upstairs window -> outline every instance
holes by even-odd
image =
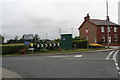
[[[104,26],[101,27],[101,32],[104,32]]]
[[[114,32],[117,32],[117,27],[114,27]]]
[[[118,42],[116,41],[118,41],[117,34],[115,34],[114,37],[114,41]]]
[[[108,32],[110,32],[110,27],[108,27]]]

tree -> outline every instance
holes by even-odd
[[[4,43],[4,36],[1,36],[0,34],[0,44]]]
[[[14,40],[18,40],[20,38],[17,36],[15,36]]]
[[[56,42],[60,42],[62,40],[59,38],[54,40]]]
[[[34,39],[35,42],[38,42],[40,39],[39,35],[37,34],[35,34]]]

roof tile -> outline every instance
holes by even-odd
[[[110,21],[108,22],[105,20],[94,19],[90,19],[89,21],[97,25],[114,25],[119,26],[117,24]]]

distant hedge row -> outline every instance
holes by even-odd
[[[87,41],[81,40],[77,40],[79,41],[73,41],[72,45],[73,43],[73,48],[76,48],[74,47],[79,48],[87,48]]]
[[[2,47],[2,55],[11,54],[19,53],[19,50],[24,49],[25,49],[25,46],[23,45],[19,46],[1,46],[0,47]]]

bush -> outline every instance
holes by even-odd
[[[79,48],[87,48],[87,41],[83,40],[75,40],[77,41],[73,41],[73,48],[76,48],[74,47]]]
[[[91,43],[90,45],[89,43],[90,48],[103,48],[104,46],[100,44],[95,43]]]
[[[2,47],[2,55],[11,54],[19,53],[19,50],[27,48],[24,46],[26,45],[20,45],[22,46],[0,46],[1,47]]]

